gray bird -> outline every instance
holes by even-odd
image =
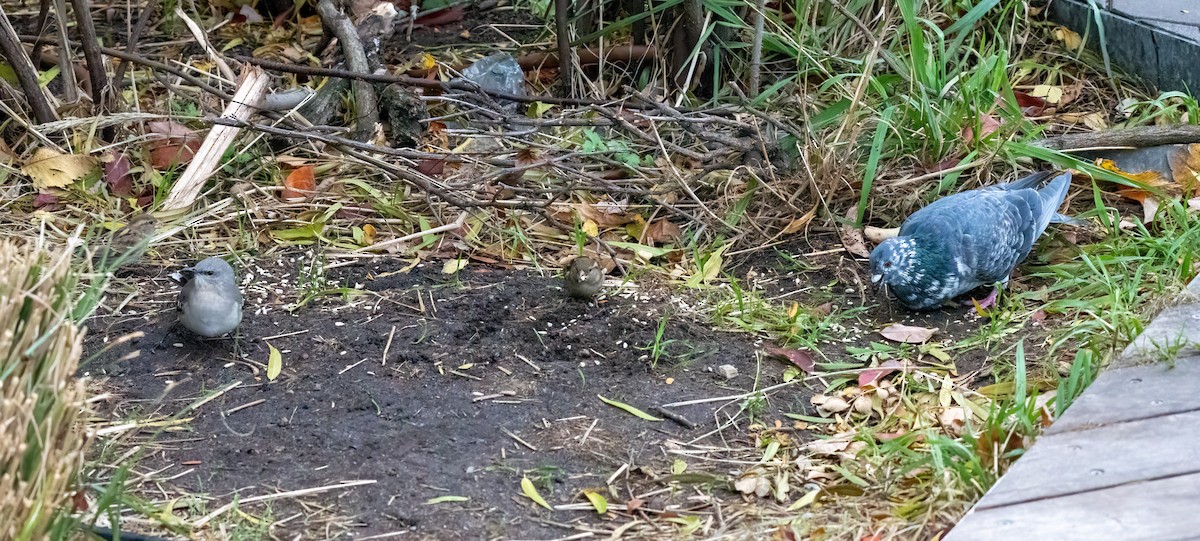
[[[192,267],[182,269],[172,277],[183,283],[178,299],[179,322],[195,334],[206,337],[218,337],[230,332],[237,328],[242,319],[243,297],[236,283],[233,269],[220,257],[210,257],[201,261]]]
[[[565,289],[572,297],[583,299],[591,299],[599,292],[603,279],[603,271],[595,261],[585,256],[575,258],[564,273]]]
[[[1014,268],[1028,256],[1035,242],[1050,223],[1071,221],[1056,212],[1070,188],[1070,173],[1039,172],[1013,182],[959,193],[938,200],[912,214],[902,225],[897,236],[881,242],[870,255],[871,283],[894,294],[903,305],[914,310],[934,309],[956,297],[984,285],[998,285],[980,305],[985,308],[994,304],[999,288],[1006,285]]]

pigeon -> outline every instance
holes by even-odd
[[[581,256],[573,260],[564,273],[565,288],[568,294],[574,297],[582,299],[591,299],[599,292],[603,279],[603,271],[595,261],[590,258]]]
[[[994,304],[1000,287],[1006,286],[1013,269],[1028,256],[1035,242],[1051,222],[1061,223],[1072,221],[1056,212],[1064,200],[1070,185],[1071,173],[1039,172],[1010,183],[961,192],[938,200],[912,214],[902,225],[897,236],[881,242],[870,255],[871,281],[874,287],[881,287],[895,295],[902,305],[914,310],[935,309],[954,298],[983,285],[998,285],[979,306],[986,308]]]
[[[220,337],[236,329],[242,321],[243,297],[236,283],[233,269],[223,259],[214,256],[203,260],[192,267],[182,269],[172,276],[183,284],[178,299],[179,322],[191,332],[204,337]]]

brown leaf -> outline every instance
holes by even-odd
[[[1190,196],[1200,192],[1200,144],[1191,144],[1170,154],[1168,158],[1172,174],[1173,180],[1183,188],[1184,192]]]
[[[911,326],[900,324],[893,324],[879,331],[884,338],[894,341],[903,343],[918,344],[926,342],[936,333],[937,329]]]
[[[641,508],[644,505],[645,501],[637,498],[632,498],[626,502],[626,512],[633,512]]]
[[[445,159],[441,159],[423,158],[418,161],[417,170],[425,175],[434,176],[440,176],[443,174],[446,161]]]
[[[193,158],[200,145],[200,141],[191,141],[183,143],[171,143],[161,144],[150,150],[150,158],[151,166],[158,170],[165,170],[177,165],[183,165],[189,163]]]
[[[624,207],[618,204],[609,202],[601,202],[594,204],[583,204],[575,205],[576,209],[584,219],[589,219],[596,223],[600,228],[607,228],[619,226],[635,221],[640,217],[635,213],[624,212]]]
[[[813,373],[815,362],[811,354],[807,350],[786,348],[766,347],[765,350],[768,354],[782,357],[801,369],[805,373],[809,374]]]
[[[311,196],[315,192],[316,186],[314,172],[314,166],[309,165],[305,165],[291,171],[284,181],[284,187],[281,193],[281,198],[285,201],[299,201]]]
[[[43,191],[40,191],[34,199],[33,203],[34,207],[40,210],[52,211],[61,208],[61,205],[57,196],[51,193]]]
[[[1001,125],[1000,121],[990,114],[982,114],[979,120],[981,133],[979,138],[985,138],[999,129]],[[973,124],[967,124],[962,129],[961,136],[965,143],[970,143],[976,139]]]
[[[665,219],[661,219],[648,225],[645,230],[644,235],[645,240],[655,244],[661,244],[670,241],[678,241],[681,235],[681,231],[679,227],[673,223]]]
[[[427,28],[445,25],[463,20],[465,16],[465,11],[460,7],[456,6],[440,10],[417,18],[414,22]]]
[[[845,250],[853,255],[864,258],[870,258],[870,252],[865,243],[863,237],[862,232],[851,224],[846,224],[840,230],[840,239]],[[850,207],[845,215],[848,220],[854,220],[857,216],[857,207]]]

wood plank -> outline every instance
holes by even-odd
[[[1127,346],[1113,364],[1114,368],[1169,362],[1178,357],[1200,354],[1200,303],[1191,302],[1167,308],[1154,317],[1153,321]],[[1190,285],[1187,293],[1183,293],[1180,298],[1192,297],[1192,290]]]
[[[1166,363],[1108,370],[1102,373],[1093,383],[1044,434],[1048,435],[1169,414],[1200,410],[1200,392],[1181,392],[1181,389],[1200,389],[1200,356],[1178,359],[1173,366]]]
[[[1200,436],[1200,411],[1196,411],[1109,425],[1091,429],[1043,436],[983,498],[976,507],[987,508],[1105,488],[1148,479],[1154,479],[1200,471],[1200,457],[1196,449]],[[1181,382],[1180,387],[1195,393],[1196,385],[1185,386]]]
[[[1099,541],[1159,541],[1195,539],[1200,535],[1200,473],[1151,481],[1134,483],[1103,490],[985,510],[973,510],[945,537],[944,541],[1061,541],[1076,540]]]

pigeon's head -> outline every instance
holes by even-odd
[[[200,283],[213,284],[230,283],[234,283],[234,273],[232,268],[227,262],[220,258],[215,256],[204,259],[192,267],[182,269],[178,272],[182,277],[184,282],[195,280]]]
[[[912,239],[903,237],[895,237],[884,240],[870,253],[871,279],[872,287],[879,288],[906,282],[916,261],[916,245]]]

